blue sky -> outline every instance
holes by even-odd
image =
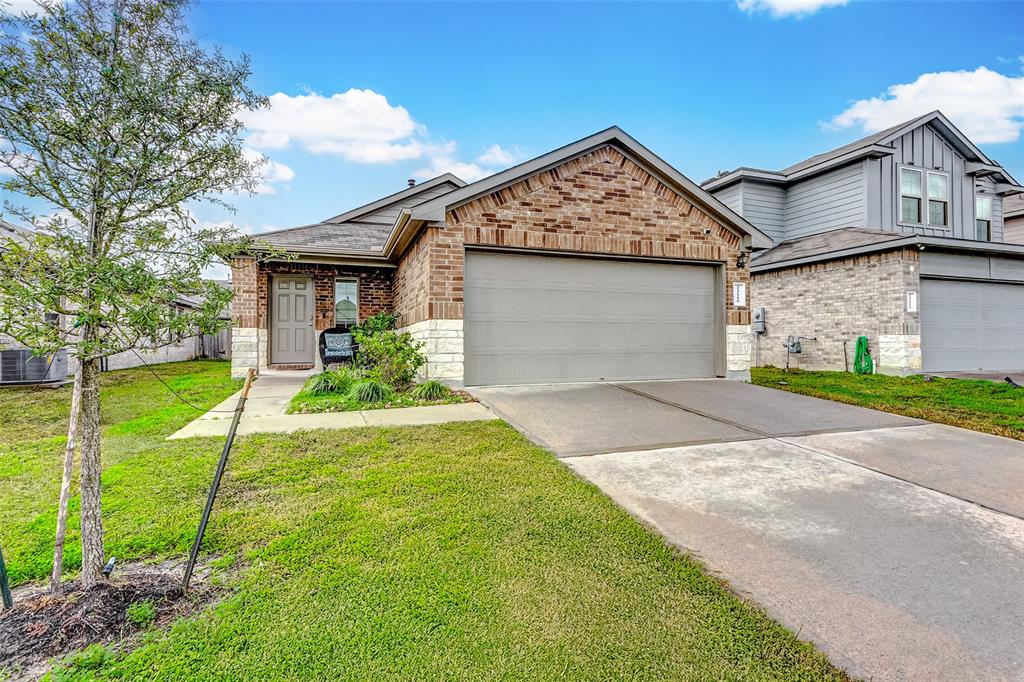
[[[776,169],[931,109],[940,108],[1016,176],[1024,181],[1024,3],[803,0],[724,0],[719,2],[513,3],[203,2],[193,10],[192,27],[201,41],[253,57],[253,86],[273,98],[272,108],[251,119],[249,146],[273,160],[262,195],[237,200],[236,223],[253,232],[315,222],[404,187],[406,179],[450,169],[462,175],[479,176],[617,124],[696,182],[739,165]],[[212,222],[226,217],[200,207],[198,216]]]

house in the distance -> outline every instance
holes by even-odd
[[[750,357],[749,253],[773,245],[765,234],[618,128],[611,128],[474,183],[447,174],[315,224],[259,235],[273,246],[290,254],[291,260],[240,258],[233,265],[233,372],[238,376],[248,369],[311,367],[318,365],[317,336],[325,330],[386,310],[398,313],[400,327],[425,343],[426,375],[472,385],[701,377],[748,378]]]
[[[103,359],[100,366],[104,370],[124,369],[149,364],[191,360],[201,358],[230,358],[231,344],[229,326],[216,334],[196,335],[172,339],[158,348],[146,350],[128,350]],[[12,337],[0,331],[0,384],[33,383],[43,381],[60,382],[77,370],[77,360],[64,349],[54,355],[36,356]],[[7,240],[29,240],[34,236],[31,230],[0,221],[0,250]],[[182,296],[171,305],[173,309],[182,311],[197,308],[203,301],[198,297]],[[40,315],[65,329],[70,322],[59,315],[40,310]],[[227,321],[230,312],[225,309],[220,318]],[[231,287],[230,282],[217,282],[222,286]]]
[[[944,116],[936,111],[775,172],[743,167],[705,181],[701,186],[772,238],[775,245],[752,261],[752,307],[765,310],[764,333],[755,335],[755,363],[780,365],[786,361],[785,343],[789,337],[805,337],[802,355],[791,359],[806,368],[842,369],[852,358],[855,339],[862,334],[869,338],[880,371],[901,374],[925,371],[1024,371],[1024,246],[1016,219],[1022,187],[1005,169],[981,151]]]
[[[1024,194],[1008,195],[1004,200],[1003,210],[1004,212],[1004,241],[1011,243],[1024,244]]]

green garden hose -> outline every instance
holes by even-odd
[[[856,343],[854,369],[857,374],[871,374],[873,371],[873,361],[869,351],[869,342],[867,336],[860,336]]]

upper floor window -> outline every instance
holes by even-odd
[[[901,202],[901,222],[908,223],[921,223],[921,218],[923,194],[922,171],[904,168],[900,170]]]
[[[358,286],[355,280],[335,280],[335,295],[334,299],[335,321],[336,326],[354,324],[358,322]]]
[[[939,226],[944,227],[948,226],[949,204],[949,176],[940,173],[928,172],[928,224],[932,226]]]
[[[976,239],[980,241],[991,241],[991,220],[992,198],[987,196],[976,195]]]
[[[909,168],[900,168],[900,219],[902,223],[923,224],[939,227],[947,227],[949,223],[949,176],[945,173]],[[927,216],[923,215],[926,208]],[[927,184],[924,182],[927,175]]]

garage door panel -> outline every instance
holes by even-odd
[[[923,366],[926,371],[964,371],[995,370],[1004,371],[1024,369],[1024,284],[921,279],[921,313]]]
[[[466,382],[471,385],[607,380],[714,377],[716,284],[714,268],[701,266],[473,252],[467,254],[465,288]]]

